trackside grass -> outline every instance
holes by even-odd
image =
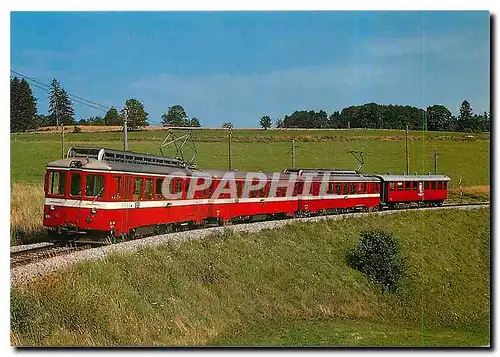
[[[490,209],[468,210],[419,211],[312,223],[295,223],[278,230],[268,230],[257,233],[234,233],[230,230],[204,240],[145,249],[133,254],[115,254],[100,262],[85,262],[57,272],[30,285],[29,289],[13,288],[11,292],[11,340],[14,345],[33,346],[99,346],[288,345],[381,346],[476,346],[489,344],[489,275]],[[396,235],[401,252],[411,266],[401,289],[394,294],[383,293],[361,273],[348,267],[345,261],[346,252],[356,245],[361,231],[376,228],[388,230]]]

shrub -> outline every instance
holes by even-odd
[[[399,282],[405,273],[406,269],[406,265],[403,258],[399,257],[395,236],[391,233],[378,230],[362,231],[360,240],[357,247],[348,251],[347,256],[347,262],[350,267],[360,271],[369,277],[371,281],[381,286],[382,290],[393,292],[397,290]]]
[[[82,132],[81,128],[75,125],[73,131],[73,133],[80,133]]]

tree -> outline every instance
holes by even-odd
[[[104,126],[105,124],[104,118],[99,116],[93,116],[91,117],[90,117],[85,121],[89,124],[87,125],[100,126]]]
[[[194,117],[190,120],[190,125],[188,126],[193,127],[199,127],[201,126],[198,118]]]
[[[66,125],[70,125],[74,124],[74,112],[73,105],[67,93],[61,86],[59,82],[54,78],[51,84],[51,88],[49,94],[49,115],[51,118],[51,125],[58,125],[62,124]]]
[[[266,116],[262,116],[260,119],[259,125],[265,130],[266,130],[272,126],[272,120],[269,116],[265,115]]]
[[[452,126],[452,115],[450,111],[445,106],[441,105],[434,105],[427,107],[426,116],[425,114],[426,122],[426,129],[432,131],[441,131],[450,130]]]
[[[466,131],[471,130],[471,126],[473,118],[473,113],[470,105],[468,101],[464,100],[461,105],[460,109],[460,113],[457,119],[457,130],[460,131]]]
[[[276,121],[276,128],[282,128],[283,126],[283,119],[279,118]]]
[[[162,126],[170,126],[181,127],[188,126],[190,122],[184,109],[181,105],[175,105],[171,107],[170,106],[167,113],[165,113],[161,116],[162,120]]]
[[[88,125],[88,124],[87,120],[82,118],[82,120],[81,118],[78,122],[78,125]]]
[[[229,129],[229,128],[233,128],[233,124],[230,122],[225,122],[222,126],[222,128]]]
[[[150,125],[147,121],[148,114],[145,110],[143,104],[136,99],[132,98],[126,101],[125,106],[120,113],[123,117],[125,109],[127,112],[127,124],[129,128],[134,129]]]
[[[336,111],[332,113],[328,119],[327,127],[330,128],[342,128],[341,115],[339,111]]]
[[[123,117],[121,117],[116,108],[112,107],[106,112],[106,113],[104,117],[104,125],[113,126],[119,126],[123,125]]]
[[[37,128],[39,124],[37,113],[36,99],[33,97],[31,89],[29,85],[24,79],[20,80],[15,76],[10,82],[11,98],[10,116],[11,132],[18,132]]]

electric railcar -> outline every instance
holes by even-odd
[[[273,216],[288,216],[378,209],[416,202],[420,204],[441,204],[447,197],[449,177],[441,175],[363,175],[355,171],[345,171],[325,169],[288,169],[281,173],[257,173],[253,176],[245,172],[196,169],[177,159],[101,148],[70,148],[67,158],[48,163],[45,178],[44,226],[61,238],[88,237],[96,235],[122,239],[153,232],[167,231],[183,225],[194,225],[210,222],[221,224],[240,219],[252,219]],[[260,177],[260,187],[249,191],[250,186],[256,187],[256,176]],[[231,181],[225,180],[230,172]]]

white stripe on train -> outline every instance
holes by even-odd
[[[312,196],[279,197],[265,198],[249,198],[227,199],[202,199],[180,200],[134,201],[121,202],[95,201],[76,200],[60,198],[45,198],[45,205],[52,205],[60,207],[88,208],[105,209],[109,210],[116,209],[149,208],[184,206],[195,205],[249,203],[264,203],[290,201],[305,200],[309,201],[314,200],[338,200],[360,198],[376,198],[381,196],[378,194],[354,194],[352,195],[334,195]]]

